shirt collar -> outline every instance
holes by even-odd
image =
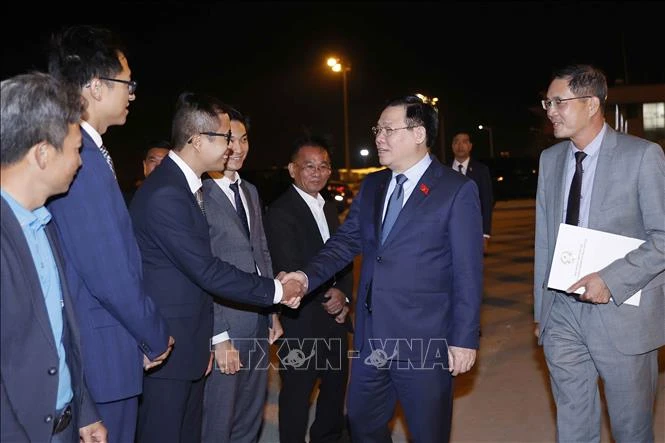
[[[93,140],[97,147],[99,147],[103,145],[103,141],[101,136],[95,128],[86,121],[82,120],[80,123],[80,125],[85,131]]]
[[[606,132],[607,124],[606,122],[593,140],[584,148],[583,152],[588,156],[592,156],[596,155],[600,148],[603,139]],[[575,144],[571,140],[570,147],[571,156],[575,154],[574,153],[579,151]]]
[[[189,187],[192,194],[196,192],[201,188],[202,184],[201,178],[196,174],[182,158],[178,156],[174,150],[170,150],[168,154],[169,158],[171,158],[181,170],[185,176]]]
[[[221,187],[225,189],[229,189],[230,191],[230,186],[231,184],[236,182],[236,180],[239,186],[240,186],[242,182],[241,178],[237,172],[236,172],[233,179],[228,178],[225,174],[220,178],[216,178],[212,180],[219,185]]]
[[[467,157],[464,161],[460,163],[457,159],[454,160],[453,165],[453,169],[458,170],[458,165],[462,165],[464,170],[468,169],[468,165],[470,161],[470,157]]]
[[[422,159],[410,168],[401,173],[406,176],[409,182],[411,182],[415,185],[420,179],[431,163],[433,161],[428,153]],[[392,176],[393,180],[397,174],[397,173],[393,171]]]
[[[3,190],[0,190],[2,197],[6,200],[13,212],[22,228],[29,227],[34,231],[37,231],[43,228],[51,219],[51,215],[44,205],[32,211],[25,208],[11,196]]]
[[[309,205],[316,205],[321,208],[325,205],[325,201],[319,192],[315,198],[301,189],[294,184],[292,185],[295,189],[305,201]]]

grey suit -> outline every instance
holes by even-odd
[[[614,438],[618,441],[653,441],[652,412],[657,382],[657,349],[665,343],[665,156],[661,147],[645,140],[615,132],[608,126],[600,147],[591,197],[588,228],[646,240],[642,246],[599,271],[613,298],[606,304],[590,304],[577,301],[575,297],[546,289],[559,225],[563,221],[564,195],[571,182],[566,183],[566,156],[569,152],[570,141],[561,142],[541,154],[536,209],[534,292],[535,321],[540,325],[540,341],[544,348],[552,380],[552,387],[557,405],[559,439],[564,440],[597,441],[599,425],[598,394],[595,382],[599,374],[603,378]],[[643,291],[639,307],[624,304],[625,300],[639,289]],[[581,336],[584,356],[576,355],[579,349],[571,349],[569,343],[579,341]],[[574,403],[581,399],[588,403]],[[569,434],[561,435],[562,429]]]
[[[204,400],[203,425],[203,442],[256,442],[260,429],[267,386],[268,343],[269,313],[266,309],[215,299],[213,336],[226,331],[238,350],[243,367],[240,372],[233,375],[222,374],[216,366],[206,381]],[[203,180],[204,200],[211,241],[211,248],[214,255],[246,272],[256,272],[257,266],[262,276],[273,277],[272,266],[262,221],[261,207],[256,187],[242,179],[240,186],[247,203],[245,208],[250,221],[250,238],[248,239],[234,207],[225,192],[210,178]]]

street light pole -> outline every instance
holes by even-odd
[[[347,74],[351,69],[350,65],[344,63],[339,59],[331,56],[327,61],[327,65],[335,72],[342,72],[343,82],[343,117],[344,141],[345,163],[345,167],[347,179],[350,179],[351,175],[350,151],[349,136],[348,98],[348,91]]]
[[[350,157],[349,134],[348,99],[347,74],[349,69],[343,68],[343,101],[344,123],[344,139],[345,161],[345,167],[347,174],[347,179],[350,178]]]
[[[481,129],[485,129],[488,131],[489,137],[489,150],[490,158],[494,158],[494,152],[493,135],[492,128],[490,127],[485,126],[481,125],[478,125],[478,129],[483,130]]]

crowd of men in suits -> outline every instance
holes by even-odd
[[[490,233],[492,199],[487,187],[487,169],[469,158],[472,144],[467,133],[455,135],[455,163],[444,167],[430,152],[437,138],[438,111],[414,95],[389,100],[372,129],[383,170],[366,176],[342,225],[333,206],[320,195],[333,170],[326,141],[310,135],[296,141],[287,167],[294,184],[263,213],[257,189],[240,175],[249,150],[249,118],[214,97],[184,91],[178,98],[172,124],[171,144],[126,206],[115,176],[115,165],[101,138],[110,126],[124,124],[137,91],[125,50],[107,29],[74,25],[55,36],[49,58],[49,74],[26,74],[2,81],[2,382],[1,387],[2,441],[105,442],[256,442],[259,436],[267,387],[269,345],[280,339],[279,433],[281,442],[339,441],[345,428],[345,399],[351,438],[358,442],[390,442],[389,422],[399,400],[414,442],[447,442],[450,435],[454,377],[472,369],[479,345],[484,253]],[[557,407],[557,432],[560,441],[598,441],[600,410],[596,379],[603,377],[614,437],[619,441],[653,441],[652,411],[656,393],[657,350],[665,341],[665,156],[658,145],[615,132],[604,123],[602,108],[608,90],[603,74],[591,66],[577,65],[556,73],[543,104],[559,138],[569,138],[542,153],[537,204],[535,296],[536,333],[544,347]],[[585,276],[565,293],[546,290],[558,224],[563,222],[644,239],[644,245],[599,272]],[[353,259],[363,255],[353,327],[350,317]],[[318,379],[320,383],[315,420],[308,430],[309,399]],[[614,179],[615,164],[629,161],[636,165],[620,182]],[[354,331],[354,351],[347,395],[349,360],[347,334]],[[641,306],[624,306],[623,301],[641,288]]]

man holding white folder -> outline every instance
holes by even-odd
[[[543,346],[550,374],[552,389],[557,408],[557,441],[600,442],[600,399],[598,389],[598,376],[603,379],[613,438],[618,442],[653,442],[653,412],[658,382],[657,351],[665,342],[665,156],[661,147],[646,140],[615,132],[605,122],[603,109],[607,95],[606,77],[597,69],[586,65],[574,65],[556,72],[542,104],[553,126],[555,137],[566,139],[541,153],[536,208],[534,304],[537,337]],[[555,259],[554,253],[560,222],[645,241],[641,245],[608,265],[582,277],[564,292],[548,289],[549,274]],[[641,289],[639,304],[625,302]],[[573,293],[581,288],[584,292],[580,295]]]

